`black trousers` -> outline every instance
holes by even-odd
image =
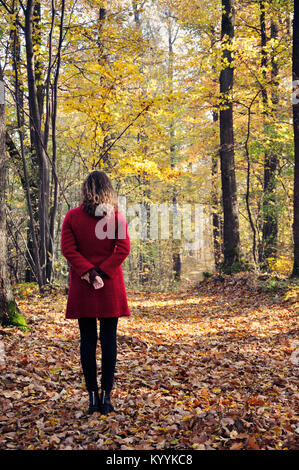
[[[89,392],[98,390],[97,376],[96,350],[98,337],[97,332],[97,318],[80,318],[78,320],[80,332],[80,351],[81,363],[85,380],[86,387]],[[101,360],[101,389],[109,393],[111,392],[113,386],[117,352],[117,339],[116,335],[117,331],[118,318],[100,318],[100,333],[99,335],[102,353]]]

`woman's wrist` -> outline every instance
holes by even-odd
[[[99,275],[103,278],[107,278],[105,279],[109,278],[109,276],[99,268],[96,269],[96,270]]]

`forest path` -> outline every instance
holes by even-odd
[[[0,329],[0,338],[4,345],[6,357],[1,365],[0,449],[254,449],[298,449],[299,424],[298,419],[298,303],[251,289],[243,281],[218,283],[211,280],[202,284],[200,288],[178,293],[157,293],[127,292],[132,317],[120,319],[118,333],[118,357],[112,401],[117,411],[106,417],[96,413],[91,416],[85,415],[88,403],[79,361],[79,339],[77,321],[64,319],[66,296],[58,292],[42,296],[35,293],[19,294],[18,303],[30,326],[30,331],[22,332],[16,329]],[[100,365],[100,348],[98,348],[98,362]]]

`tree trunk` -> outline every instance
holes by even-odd
[[[212,219],[213,235],[214,259],[215,267],[218,272],[221,264],[222,246],[222,222],[220,212],[221,214],[221,204],[217,188],[217,184],[219,176],[219,155],[218,151],[214,151],[216,152],[212,152],[211,161],[211,181]],[[211,30],[211,49],[214,50],[217,39],[214,27],[212,25]],[[215,125],[215,130],[219,117],[219,112],[217,108],[217,110],[213,109],[212,112],[213,122]],[[215,73],[215,65],[212,65],[212,70],[213,76]],[[217,77],[212,81],[217,83]],[[218,147],[218,141],[217,143],[217,149]]]
[[[232,94],[233,88],[233,78],[232,55],[230,49],[234,35],[234,15],[233,0],[222,0],[223,11],[222,16],[221,38],[224,47],[222,57],[226,64],[220,74],[220,90],[222,102],[220,112],[220,151],[221,171],[222,191],[223,213],[224,218],[223,237],[224,260],[223,265],[224,269],[230,272],[233,264],[238,262],[240,257],[240,249],[239,228],[238,209],[237,194],[235,174],[234,151],[233,112]]]
[[[64,13],[65,5],[64,0],[62,0],[61,8],[60,31],[56,66],[54,78],[54,82],[52,88],[53,92],[52,107],[52,178],[53,196],[52,205],[50,211],[50,222],[48,244],[47,255],[46,278],[50,283],[54,270],[53,268],[54,264],[55,248],[54,244],[55,230],[55,223],[57,211],[59,194],[59,187],[57,175],[57,170],[56,166],[57,156],[56,131],[56,124],[58,100],[57,94],[61,60],[61,52],[63,37],[63,31]]]
[[[18,18],[16,16],[12,33],[13,38],[12,51],[12,63],[14,74],[15,96],[17,120],[20,143],[20,154],[13,141],[6,131],[6,145],[12,159],[18,171],[26,196],[28,207],[29,217],[27,235],[27,249],[25,255],[27,259],[25,270],[25,282],[31,282],[35,277],[40,287],[42,284],[42,280],[38,250],[38,243],[34,228],[38,225],[38,190],[37,186],[38,178],[38,162],[33,148],[32,143],[28,153],[32,155],[32,159],[26,162],[24,143],[24,95],[23,90],[24,88],[20,71],[21,57],[20,38]],[[33,142],[32,131],[30,127],[31,142]]]
[[[173,44],[176,38],[173,35],[171,21],[172,14],[169,10],[167,19],[168,23],[168,92],[171,96],[170,100],[172,100],[173,88],[173,55],[174,57],[173,48]],[[180,240],[177,240],[172,237],[172,268],[173,272],[174,280],[179,281],[181,278],[181,267]],[[175,126],[174,121],[170,113],[169,134],[169,138],[170,144],[169,148],[170,152],[170,163],[171,169],[175,169],[176,163],[176,146],[174,141],[175,137]],[[176,184],[172,184],[171,188],[172,196],[172,202],[174,209],[177,204],[177,189]],[[171,113],[173,113],[173,105],[171,105]]]
[[[294,201],[293,210],[294,212],[293,227],[294,259],[292,277],[299,277],[299,88],[297,85],[297,99],[293,99],[293,118],[294,140],[295,163],[294,178]],[[294,0],[293,36],[293,53],[292,76],[293,81],[299,80],[299,4],[297,0]]]
[[[39,110],[40,117],[43,115],[44,94],[43,73],[43,66],[41,56],[41,1],[33,1],[34,4],[33,11],[32,27],[34,48],[34,65],[35,79],[37,95],[37,99]]]
[[[217,155],[213,154],[212,157],[212,166],[211,170],[212,176],[212,186],[211,190],[212,206],[212,217],[213,235],[214,257],[215,267],[217,271],[220,267],[221,261],[221,221],[219,213],[219,203],[217,191],[217,185],[216,183],[218,179],[219,174],[218,167],[219,167],[218,160],[219,156],[217,151]],[[216,114],[218,113],[213,113],[213,117]]]
[[[9,276],[9,271],[7,263],[7,243],[6,220],[6,189],[7,169],[6,136],[5,100],[4,91],[4,81],[2,68],[0,63],[0,323],[4,326],[11,325],[15,325],[23,327],[27,326],[26,320],[22,316],[14,299]]]
[[[39,168],[39,231],[40,253],[40,260],[42,275],[42,285],[46,284],[47,280],[46,271],[47,252],[48,242],[48,211],[49,189],[49,167],[46,155],[43,146],[43,141],[41,129],[41,120],[38,90],[36,84],[36,79],[34,59],[33,22],[34,0],[28,0],[27,7],[25,14],[25,34],[27,67],[29,106],[31,134],[33,139],[32,146],[36,152]]]
[[[275,190],[276,188],[276,175],[278,163],[278,156],[272,151],[265,153],[264,170],[263,207],[262,205],[263,217],[262,260],[266,261],[268,257],[276,256],[278,227],[278,212],[276,202]],[[274,56],[271,61],[272,67],[271,75],[272,81],[272,101],[270,117],[271,121],[266,128],[270,131],[274,120],[278,103],[278,85],[277,81],[278,71],[278,66]],[[271,21],[271,39],[277,39],[278,32],[276,23]]]
[[[153,248],[151,242],[147,240],[148,234],[144,240],[140,240],[139,247],[139,265],[142,266],[139,277],[139,282],[143,285],[151,281],[151,278],[155,272],[156,254],[153,254],[152,250]],[[142,192],[142,203],[144,207],[146,220],[146,235],[150,230],[150,205],[149,201],[151,200],[151,187],[148,185],[147,178],[143,176],[138,176],[138,182]],[[134,13],[134,19],[136,31],[138,31],[142,38],[142,23],[140,15],[140,11],[142,11],[142,5],[139,1],[132,0],[132,6]],[[144,149],[146,148],[148,139],[145,129],[146,125],[142,124],[139,128],[136,138],[138,146],[144,143]],[[145,100],[147,96],[146,90],[142,88],[140,93]],[[144,71],[144,66],[141,62],[139,66],[139,71],[142,75]]]
[[[267,72],[266,74],[267,61],[268,61],[266,48],[267,44],[267,39],[265,17],[265,0],[259,0],[260,16],[260,27],[261,35],[260,33],[261,47],[261,67],[263,82],[262,80],[261,87],[262,105],[263,127],[264,135],[266,135],[266,123],[268,104],[268,98],[266,86]],[[258,235],[263,231],[263,215],[264,199],[262,202],[262,210],[259,212],[257,221]],[[264,261],[263,246],[263,238],[259,238],[258,251],[258,259],[260,263]],[[264,156],[264,163],[267,159],[266,153]]]

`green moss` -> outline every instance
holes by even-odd
[[[9,301],[8,304],[8,321],[9,325],[13,326],[17,326],[23,329],[29,328],[28,327],[26,320],[20,312],[15,301]]]
[[[220,263],[219,270],[220,273],[231,275],[232,274],[242,272],[249,272],[254,270],[254,265],[248,261],[242,256],[240,256],[238,261],[235,262],[230,266],[225,265],[224,262]]]

